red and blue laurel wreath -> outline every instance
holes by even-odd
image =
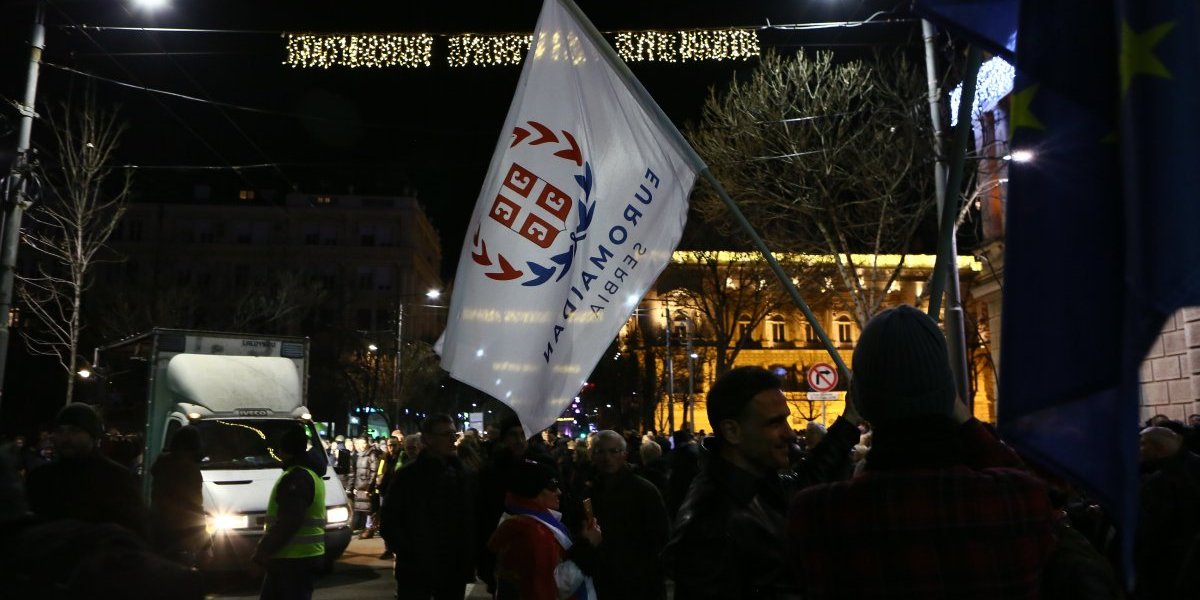
[[[561,138],[551,129],[536,121],[528,121],[529,129],[518,126],[513,129],[514,140],[509,147],[515,147],[523,143],[535,146],[549,143],[568,146],[552,153],[555,157],[572,162],[583,170],[574,176],[583,197],[576,200],[579,206],[575,229],[569,233],[571,244],[564,252],[550,257],[550,263],[544,264],[532,261],[525,261],[530,275],[520,284],[529,287],[537,287],[553,279],[558,282],[571,271],[579,243],[585,239],[593,218],[595,203],[589,202],[594,183],[590,163],[584,159],[574,136],[565,130],[560,130]],[[496,252],[494,261],[487,249],[486,241],[480,237],[480,229],[478,224],[472,238],[474,249],[471,257],[479,265],[496,268],[485,272],[486,277],[496,280],[507,281],[521,278],[526,275],[525,271],[515,268],[503,254]],[[530,139],[535,131],[538,136]]]

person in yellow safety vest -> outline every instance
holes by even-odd
[[[259,600],[278,600],[312,599],[313,575],[320,567],[325,553],[324,534],[326,521],[325,486],[316,469],[307,463],[307,450],[308,438],[303,426],[298,425],[282,433],[274,449],[282,461],[284,470],[272,490],[267,511],[266,530],[251,559],[264,567],[265,573]]]

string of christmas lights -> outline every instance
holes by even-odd
[[[353,68],[428,67],[432,65],[433,37],[429,35],[369,34],[346,35],[336,34],[285,34],[287,41],[287,57],[283,63],[296,68],[328,68],[338,66]],[[733,29],[662,31],[628,31],[615,33],[616,51],[626,62],[679,62],[747,60],[757,57],[761,52],[757,29]],[[532,36],[515,34],[489,35],[461,34],[448,37],[447,65],[458,68],[469,67],[513,66],[521,63],[531,44]]]
[[[449,45],[448,64],[453,67],[519,65],[524,58],[532,39],[532,35],[498,35],[486,36],[467,34],[449,37]]]
[[[334,66],[342,66],[352,68],[384,68],[393,67],[414,68],[431,66],[433,37],[426,34],[409,35],[389,34],[364,34],[352,35],[330,34],[286,34],[286,45],[287,55],[284,64],[297,68],[318,68],[327,69]]]
[[[723,29],[719,30],[688,30],[672,32],[651,31],[637,32],[619,32],[616,37],[616,49],[625,62],[666,62],[746,60],[759,56],[761,52],[756,29]]]

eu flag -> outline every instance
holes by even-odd
[[[1019,0],[916,0],[914,10],[926,18],[965,36],[989,51],[1001,56],[1011,63],[1013,58],[1017,34]]]
[[[1122,529],[1126,573],[1137,512],[1138,477],[1139,365],[1168,316],[1184,306],[1200,304],[1200,50],[1200,17],[1196,0],[1034,0],[1021,5],[1017,54],[1017,80],[1010,111],[1013,150],[1032,152],[1032,160],[1011,165],[1007,222],[999,422],[1004,437],[1024,454],[1084,485],[1107,507]]]

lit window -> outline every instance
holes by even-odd
[[[786,341],[786,333],[784,320],[782,316],[777,314],[769,316],[768,321],[772,340],[779,342]]]
[[[327,195],[316,196],[316,204],[321,205],[328,205],[332,204],[332,197]]]
[[[835,319],[838,335],[838,341],[842,343],[850,343],[853,341],[852,330],[852,323],[849,317],[845,315],[841,315]]]
[[[242,200],[251,200],[255,199],[255,190],[244,189],[239,191],[239,198]]]

